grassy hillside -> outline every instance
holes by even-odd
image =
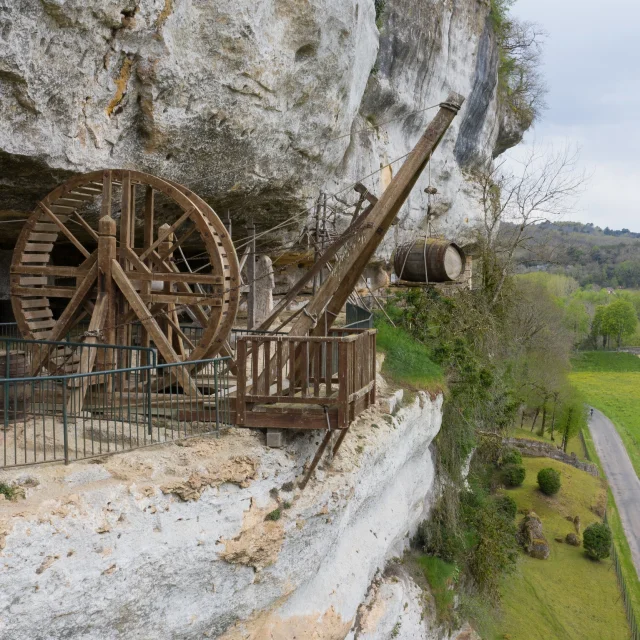
[[[513,640],[601,640],[608,639],[625,640],[630,636],[614,572],[609,560],[598,563],[589,560],[582,549],[555,542],[554,538],[574,531],[573,525],[566,520],[567,516],[580,516],[583,528],[600,519],[591,509],[605,498],[605,489],[602,481],[570,466],[544,458],[528,458],[523,461],[528,473],[523,487],[507,491],[517,502],[519,510],[534,510],[540,517],[551,548],[550,558],[545,561],[533,559],[523,554],[516,573],[506,579],[503,586],[503,618],[500,630],[495,639],[509,638]],[[546,467],[552,467],[561,473],[563,484],[559,494],[553,498],[545,497],[537,488],[536,479],[538,471]]]
[[[440,391],[444,385],[444,376],[441,367],[432,361],[427,347],[416,340],[401,328],[396,328],[385,322],[379,322],[375,324],[378,330],[377,341],[377,349],[386,355],[381,373],[389,379],[406,388],[415,390]]]
[[[582,394],[587,402],[607,415],[614,423],[624,443],[636,471],[640,478],[640,358],[630,354],[605,352],[586,352],[574,361],[574,370],[570,377],[571,382]]]
[[[630,353],[601,351],[588,351],[578,353],[572,360],[572,370],[575,372],[640,372],[640,357]]]

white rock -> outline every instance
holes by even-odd
[[[84,485],[64,483],[61,466],[42,467],[33,472],[41,482],[13,517],[0,507],[0,520],[6,528],[5,546],[0,556],[0,576],[6,576],[0,594],[0,637],[40,639],[58,637],[93,639],[177,638],[234,637],[231,629],[236,622],[248,630],[271,629],[275,638],[286,638],[301,628],[322,638],[345,638],[374,576],[393,557],[400,555],[431,505],[434,468],[429,445],[440,429],[442,399],[431,402],[426,395],[422,402],[400,409],[394,430],[376,412],[354,425],[332,465],[325,465],[323,481],[313,478],[304,492],[284,493],[292,503],[277,521],[264,520],[277,504],[270,491],[301,475],[303,463],[314,454],[316,437],[309,435],[296,438],[286,449],[268,449],[250,432],[236,429],[223,438],[191,441],[189,467],[178,467],[174,462],[186,449],[172,445],[110,457],[103,464],[113,477],[96,483],[92,474]],[[243,488],[229,482],[203,489],[199,499],[187,502],[153,488],[169,484],[163,479],[168,471],[188,476],[205,465],[213,473],[229,455],[240,463],[248,457],[258,460],[255,478]],[[81,478],[89,463],[74,463],[69,469],[72,478]],[[60,558],[37,576],[35,572],[48,556]]]

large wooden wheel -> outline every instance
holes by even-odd
[[[239,265],[229,234],[213,210],[203,200],[181,185],[137,171],[106,170],[75,177],[57,188],[41,201],[25,224],[15,248],[11,268],[11,292],[13,311],[23,337],[41,340],[60,340],[78,323],[89,319],[89,330],[83,335],[86,342],[128,345],[132,342],[132,326],[139,324],[142,345],[154,344],[165,361],[172,362],[210,358],[223,351],[237,311],[240,285]],[[183,247],[187,242],[204,249],[204,268],[193,270],[184,256]],[[59,266],[52,264],[52,255],[57,243],[64,243],[66,264],[72,254],[76,256],[76,266]],[[180,325],[180,318],[196,321],[203,329],[198,340],[184,334]],[[157,225],[156,211],[173,224]],[[82,371],[92,370],[93,361],[81,364]],[[44,363],[35,361],[33,367],[36,371]]]

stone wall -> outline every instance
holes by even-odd
[[[570,465],[597,477],[599,476],[599,471],[597,465],[584,461],[578,459],[575,453],[569,454],[551,444],[533,440],[514,438],[503,439],[504,444],[517,448],[523,455],[531,457],[547,457]]]

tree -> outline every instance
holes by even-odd
[[[499,589],[502,575],[506,572],[513,570],[518,555],[516,539],[516,529],[513,520],[505,517],[504,512],[499,510],[496,506],[487,505],[475,512],[475,530],[477,538],[477,542],[470,555],[469,567],[479,591],[495,601],[499,600]]]
[[[607,335],[615,336],[619,348],[621,345],[623,337],[630,336],[635,332],[638,322],[638,320],[635,309],[632,303],[624,299],[618,299],[605,307],[602,318],[602,331]]]
[[[609,557],[612,541],[612,536],[608,525],[601,523],[595,523],[586,528],[583,535],[583,546],[588,556],[595,560],[601,560]]]
[[[546,86],[540,70],[542,64],[541,57],[546,34],[540,26],[531,22],[521,21],[510,15],[509,10],[515,0],[491,0],[491,9],[490,16],[496,36],[500,57],[498,73],[498,94],[508,116],[516,120],[521,130],[527,130],[538,117],[545,107]]]
[[[603,349],[606,348],[607,339],[607,335],[604,330],[605,322],[606,305],[600,305],[596,306],[594,315],[591,326],[591,336],[597,350],[598,347],[598,338],[602,336],[602,345]]]
[[[523,248],[533,252],[537,249],[533,246],[535,226],[562,216],[571,211],[586,182],[586,175],[577,170],[578,153],[568,147],[560,151],[547,154],[539,153],[533,145],[515,171],[508,169],[505,161],[496,163],[492,160],[475,173],[475,180],[479,188],[479,198],[484,214],[478,230],[478,241],[481,257],[483,287],[489,292],[491,304],[495,305],[501,296],[508,275],[513,271],[516,251]],[[510,222],[500,233],[501,224]]]
[[[563,323],[565,327],[571,331],[573,335],[573,342],[576,346],[583,341],[589,333],[591,319],[585,307],[584,303],[580,300],[572,297],[565,306]]]
[[[580,397],[575,394],[571,394],[567,399],[564,404],[559,418],[557,427],[562,435],[562,449],[566,452],[569,441],[578,434],[581,430],[587,426],[587,410]]]

